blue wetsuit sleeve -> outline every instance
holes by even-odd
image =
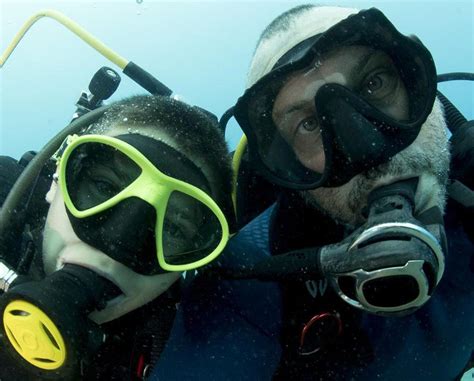
[[[281,351],[279,340],[281,321],[281,307],[279,286],[275,283],[254,280],[218,281],[198,276],[185,290],[168,342],[158,362],[154,367],[150,380],[270,380],[279,362]],[[219,260],[220,264],[228,268],[237,265],[243,265],[262,259],[270,254],[253,243],[256,241],[240,235],[233,238]]]
[[[179,309],[168,343],[158,362],[155,366],[151,380],[270,380],[279,358],[279,346],[275,337],[270,337],[263,333],[258,326],[237,315],[228,306],[215,304],[215,308],[211,308],[204,312],[201,307],[194,309],[194,317],[190,318],[184,308]],[[209,298],[208,302],[213,303],[213,299]]]
[[[446,271],[431,300],[423,307],[415,313],[405,317],[395,317],[391,318],[366,315],[364,324],[371,338],[376,359],[367,370],[367,376],[377,374],[385,381],[407,379],[415,379],[419,381],[451,381],[457,376],[467,363],[474,348],[474,268],[473,264],[474,246],[458,223],[453,227],[448,221],[447,227],[449,249],[446,261]]]
[[[184,298],[167,347],[154,370],[152,380],[176,380],[180,379],[199,380],[231,380],[236,379],[270,380],[280,359],[279,335],[281,324],[280,294],[275,284],[252,281],[234,281],[217,283],[193,284],[192,292]],[[405,317],[385,317],[363,314],[362,324],[369,337],[375,357],[368,367],[362,370],[357,380],[367,380],[380,379],[386,381],[410,380],[425,381],[448,381],[454,379],[467,362],[474,347],[474,282],[473,261],[474,247],[459,223],[452,224],[448,221],[446,225],[448,236],[449,252],[446,259],[446,272],[430,301],[418,311]],[[230,245],[229,255],[224,260],[237,258],[241,264],[259,256],[252,249],[241,245]]]

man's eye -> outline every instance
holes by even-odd
[[[367,94],[372,94],[376,92],[382,88],[384,83],[382,77],[379,75],[373,75],[369,80],[366,85],[366,90]]]
[[[164,229],[168,235],[169,234],[173,239],[178,240],[183,240],[187,239],[183,231],[179,225],[168,220],[165,223]]]
[[[112,197],[118,193],[117,190],[116,186],[115,186],[107,181],[99,179],[93,179],[93,184],[95,188],[100,194]]]
[[[398,75],[389,70],[384,71],[380,71],[376,73],[369,76],[363,83],[360,90],[362,96],[369,100],[376,100],[381,99],[393,93],[397,86]]]
[[[315,118],[314,117],[310,117],[310,118],[305,119],[298,124],[297,129],[297,133],[305,134],[317,132],[319,133],[319,127],[317,122]]]

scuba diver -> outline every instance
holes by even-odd
[[[169,332],[179,300],[179,280],[182,274],[192,277],[196,269],[215,259],[222,251],[229,237],[229,225],[233,218],[231,191],[232,174],[227,146],[215,118],[197,108],[169,97],[148,95],[132,97],[86,113],[66,128],[71,132],[53,157],[54,161],[47,162],[28,197],[24,224],[10,228],[2,239],[0,308],[2,317],[1,331],[0,380],[38,380],[43,379],[82,380],[141,380],[160,354]],[[15,177],[22,170],[11,171],[13,160],[4,157],[0,160],[1,178]],[[2,182],[2,195],[6,195],[11,182]]]
[[[275,202],[234,237],[212,271],[199,274],[185,293],[167,345],[150,379],[177,379],[388,380],[457,380],[466,363],[472,363],[474,296],[474,246],[473,237],[474,121],[467,121],[441,93],[437,92],[437,74],[430,52],[416,37],[401,35],[381,11],[305,5],[293,8],[273,20],[260,37],[249,69],[247,89],[231,111],[247,136],[248,145],[238,177],[237,214],[239,224],[263,211],[258,205],[247,206],[254,201],[264,199],[266,206]],[[450,148],[447,127],[453,132]]]

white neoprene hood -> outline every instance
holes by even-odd
[[[324,32],[336,24],[345,19],[352,14],[358,13],[359,9],[328,6],[316,6],[292,16],[286,24],[286,27],[271,34],[269,38],[265,38],[261,40],[256,49],[249,70],[247,80],[247,89],[253,85],[266,74],[269,73],[278,60],[287,52],[296,45],[310,37]]]

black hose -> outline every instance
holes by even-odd
[[[123,73],[128,76],[142,87],[154,95],[168,96],[172,95],[172,90],[165,85],[142,68],[136,64],[130,61],[123,70]]]
[[[448,128],[453,135],[458,129],[461,126],[467,122],[467,120],[457,108],[438,90],[437,95],[444,107],[445,115]]]
[[[227,110],[222,116],[219,121],[219,127],[224,134],[225,134],[227,124],[233,115],[234,110],[234,106],[233,106]]]
[[[467,120],[455,106],[438,90],[437,94],[444,107],[447,122],[450,132],[454,134],[461,125],[465,124]],[[441,74],[437,76],[437,82],[439,83],[449,81],[461,80],[474,81],[474,73],[462,72],[455,72],[449,73]]]
[[[6,238],[8,230],[13,224],[14,219],[21,214],[20,205],[22,199],[26,193],[30,190],[33,183],[41,171],[45,164],[54,154],[59,148],[68,135],[79,132],[81,129],[97,120],[103,113],[106,107],[101,107],[87,114],[71,123],[50,140],[30,162],[21,174],[11,189],[0,211],[0,258],[4,256],[8,251],[6,244]],[[6,261],[11,264],[7,258]]]
[[[449,81],[460,80],[474,81],[474,73],[460,72],[452,72],[454,73],[449,73],[441,74],[437,76],[437,83]]]
[[[297,250],[269,257],[256,263],[248,265],[242,265],[238,267],[224,267],[226,266],[215,267],[211,266],[206,270],[205,275],[211,277],[217,277],[221,279],[235,280],[244,279],[257,279],[263,281],[304,281],[312,279],[319,279],[325,276],[321,267],[320,262],[319,248],[315,247],[305,249]]]

